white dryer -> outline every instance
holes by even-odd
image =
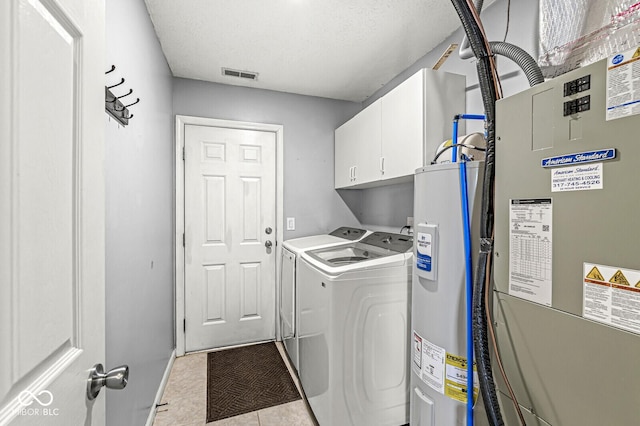
[[[301,383],[313,411],[320,425],[403,425],[409,422],[409,364],[410,300],[412,255],[412,236],[375,232],[358,242],[302,253],[298,269],[299,337],[299,372]]]
[[[288,240],[283,242],[283,246],[281,262],[280,309],[279,313],[282,339],[285,348],[294,368],[298,371],[298,345],[296,325],[296,272],[299,255],[304,251],[334,246],[360,240],[372,232],[361,229],[348,227],[341,227],[328,234],[315,235]]]

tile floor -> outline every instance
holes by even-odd
[[[177,358],[174,363],[161,402],[168,405],[158,406],[154,426],[191,426],[200,425],[231,426],[314,426],[315,422],[304,400],[300,400],[225,419],[210,423],[206,423],[206,353],[196,353]],[[281,343],[276,344],[288,368],[291,373],[292,369]],[[291,374],[295,384],[300,392],[300,385],[296,375]]]

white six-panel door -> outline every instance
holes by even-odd
[[[104,363],[104,186],[103,163],[104,124],[104,2],[100,0],[2,0],[0,6],[0,425],[104,425],[104,390],[95,401],[87,401],[86,390],[89,369],[96,363]]]
[[[265,340],[275,339],[276,217],[276,137],[274,132],[193,125],[185,125],[185,286],[186,352]]]

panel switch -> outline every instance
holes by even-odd
[[[578,99],[564,102],[564,116],[566,116],[581,112],[586,111],[590,109],[590,95],[588,95]]]
[[[295,218],[293,217],[287,217],[286,219],[287,229],[288,231],[292,231],[295,230]]]
[[[587,75],[580,78],[564,83],[564,97],[568,96],[585,91],[590,89],[590,75]]]

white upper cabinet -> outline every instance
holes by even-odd
[[[335,188],[364,188],[402,182],[411,180],[416,169],[429,163],[441,141],[451,138],[453,116],[465,112],[465,76],[426,69],[422,69],[336,130],[335,135]],[[460,133],[464,133],[464,122],[460,122]]]
[[[379,180],[380,176],[380,171],[378,163],[381,153],[381,99],[379,99],[335,131],[335,187],[340,188],[363,184]]]

